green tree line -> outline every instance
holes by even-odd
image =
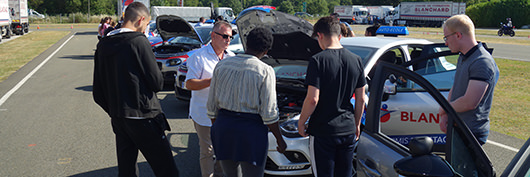
[[[277,10],[291,14],[304,11],[310,14],[314,14],[327,15],[333,12],[334,5],[363,5],[367,6],[378,5],[389,5],[396,6],[403,0],[184,0],[184,6],[210,6],[211,2],[216,7],[231,7],[234,11],[237,14],[245,8],[257,5],[269,5],[277,7]],[[452,0],[458,2],[466,2],[467,6],[466,12],[475,22],[478,27],[493,27],[498,26],[500,21],[505,21],[506,17],[511,17],[515,25],[530,24],[530,9],[529,0]],[[39,12],[50,15],[77,13],[82,13],[87,14],[90,6],[90,14],[98,15],[103,14],[116,14],[118,0],[28,0],[29,8],[34,9]],[[177,6],[177,0],[150,0],[151,6]],[[405,0],[408,1],[432,1],[430,0]]]

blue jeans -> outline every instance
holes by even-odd
[[[473,134],[477,140],[480,144],[480,145],[484,145],[486,143],[489,133],[489,131],[485,131],[487,132],[479,133],[473,133]]]

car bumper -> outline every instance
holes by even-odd
[[[283,137],[287,145],[286,153],[280,154],[276,149],[276,140],[273,134],[269,131],[268,138],[269,142],[268,155],[265,168],[265,174],[291,176],[296,175],[307,175],[312,174],[311,169],[309,151],[309,137],[299,137],[295,138]]]

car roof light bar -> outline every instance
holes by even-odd
[[[396,37],[399,35],[408,35],[409,33],[408,28],[404,26],[380,26],[376,32],[377,35],[391,36]]]

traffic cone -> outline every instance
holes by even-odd
[[[38,31],[40,28],[38,24],[37,27]]]

